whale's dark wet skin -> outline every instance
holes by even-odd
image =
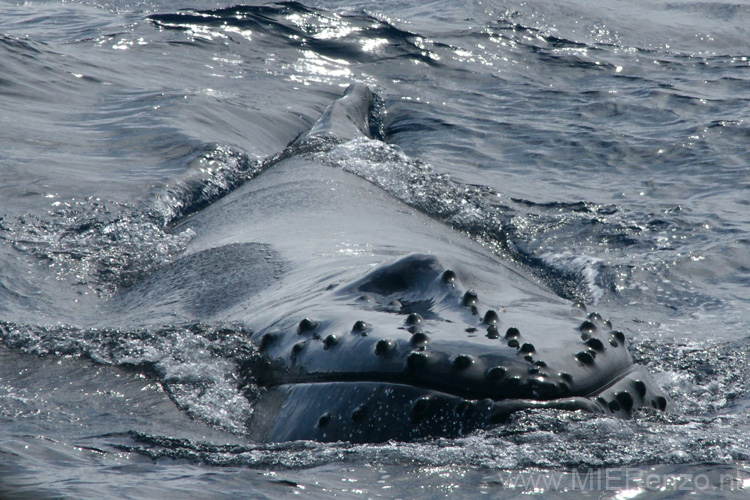
[[[261,354],[248,370],[263,387],[248,425],[251,438],[261,441],[311,440],[368,442],[462,435],[499,424],[513,411],[538,407],[589,411],[626,416],[641,405],[665,410],[667,401],[643,369],[633,365],[623,336],[604,319],[562,299],[466,237],[410,207],[361,178],[326,164],[308,150],[368,136],[368,117],[373,97],[367,86],[356,84],[327,109],[319,121],[279,157],[283,159],[237,190],[182,222],[178,227],[196,232],[183,258],[120,296],[115,313],[137,310],[140,320],[157,321],[175,310],[174,293],[186,286],[185,279],[197,281],[191,300],[182,301],[178,314],[241,319],[255,329],[252,338]],[[245,263],[236,268],[226,262]]]

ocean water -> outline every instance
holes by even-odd
[[[750,4],[719,1],[627,2],[403,2],[315,1],[241,5],[201,1],[54,1],[0,2],[0,498],[277,498],[285,495],[350,498],[525,497],[562,498],[748,498],[750,485]],[[101,315],[101,305],[178,258],[193,235],[178,223],[252,179],[272,157],[312,125],[326,106],[353,81],[367,83],[383,103],[377,127],[383,141],[353,141],[327,153],[326,162],[362,177],[522,266],[562,297],[601,311],[627,333],[635,361],[646,366],[672,401],[670,413],[640,412],[632,421],[539,409],[520,413],[504,426],[455,439],[369,445],[311,443],[256,444],[243,435],[254,387],[241,378],[248,326],[220,318],[179,317],[169,324],[138,323],[138,309],[127,320]],[[188,289],[177,301],[194,300]]]

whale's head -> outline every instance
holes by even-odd
[[[624,336],[596,313],[589,313],[551,293],[528,273],[427,214],[415,209],[361,175],[334,167],[337,154],[365,163],[369,153],[347,155],[347,144],[372,145],[370,119],[377,104],[368,87],[356,83],[327,108],[313,127],[240,187],[187,219],[180,228],[194,234],[184,256],[162,273],[153,273],[140,288],[133,288],[123,310],[137,310],[141,320],[175,314],[175,302],[191,317],[238,320],[254,331],[251,340],[259,352],[241,372],[263,389],[253,402],[253,413],[248,423],[249,435],[258,441],[310,440],[368,442],[460,435],[501,422],[515,411],[530,408],[560,408],[626,416],[640,406],[664,408],[667,401],[643,371],[633,365]]]
[[[508,285],[511,294],[484,293],[463,283],[464,279],[479,281],[471,274],[449,268],[432,255],[412,254],[373,269],[351,283],[332,284],[316,299],[316,305],[295,316],[286,314],[268,328],[256,332],[253,338],[262,354],[253,371],[266,389],[257,402],[248,427],[253,438],[263,441],[282,441],[300,439],[378,442],[391,439],[406,440],[434,436],[457,436],[501,423],[514,411],[530,408],[554,408],[589,411],[626,417],[635,409],[644,406],[665,409],[667,400],[644,371],[634,366],[625,344],[625,336],[599,315],[552,297],[524,295]]]

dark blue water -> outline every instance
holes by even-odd
[[[316,497],[519,497],[533,491],[555,498],[680,498],[696,491],[746,499],[750,487],[750,106],[750,5],[725,2],[445,2],[349,1],[240,5],[212,2],[36,2],[0,4],[0,404],[0,498],[204,498],[277,497],[291,493]],[[99,314],[102,303],[178,257],[193,234],[167,228],[246,182],[299,134],[354,80],[368,84],[384,101],[379,126],[385,143],[360,141],[338,147],[325,161],[361,176],[522,266],[561,296],[601,309],[633,339],[631,350],[673,400],[674,413],[646,414],[629,421],[548,411],[521,413],[506,426],[460,439],[374,445],[295,443],[257,446],[242,435],[253,387],[237,385],[245,325],[177,316],[173,325],[140,324]]]

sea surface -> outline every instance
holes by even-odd
[[[750,4],[746,1],[468,1],[318,1],[242,4],[202,1],[0,1],[0,499],[91,498],[395,498],[750,498]],[[366,82],[383,103],[378,128],[384,141],[359,141],[337,148],[335,162],[523,266],[561,296],[602,312],[627,333],[635,362],[645,365],[670,398],[670,413],[640,412],[631,420],[545,410],[520,412],[506,425],[461,438],[369,445],[312,443],[255,444],[242,434],[251,409],[238,375],[247,325],[183,317],[163,326],[121,322],[90,311],[180,256],[192,234],[174,229],[176,223],[251,180],[266,161],[305,131],[350,82]],[[475,212],[469,222],[441,212],[430,200],[464,203],[468,196]]]

